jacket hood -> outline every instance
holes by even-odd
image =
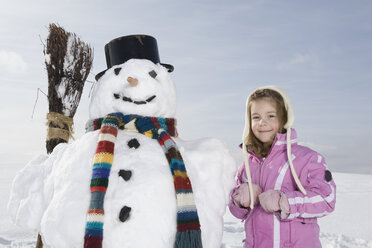
[[[248,114],[249,109],[248,106],[249,100],[253,94],[258,90],[269,89],[278,92],[282,96],[287,113],[287,121],[283,127],[287,130],[286,135],[287,154],[288,160],[290,167],[291,173],[299,189],[302,193],[306,195],[306,191],[299,180],[297,175],[294,169],[294,166],[292,161],[291,150],[291,140],[290,142],[291,134],[291,128],[294,121],[294,114],[292,106],[289,98],[286,93],[282,90],[275,86],[265,86],[256,89],[249,95],[246,101],[245,118],[245,123],[242,137],[243,149],[242,148],[245,165],[249,187],[250,195],[253,195],[252,186],[252,181],[250,173],[248,158],[247,145],[245,142],[247,136],[248,136],[250,128],[250,122]],[[250,208],[253,209],[254,205],[252,200],[251,202]]]

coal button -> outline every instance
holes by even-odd
[[[121,210],[119,216],[119,218],[121,222],[125,222],[129,217],[129,216],[131,209],[130,207],[126,206],[124,206]]]
[[[132,172],[128,170],[120,170],[119,172],[119,176],[121,177],[126,181],[127,181],[131,178],[132,174]]]
[[[131,148],[137,149],[140,145],[137,139],[134,138],[128,141],[128,147]]]

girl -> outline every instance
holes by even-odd
[[[294,120],[294,116],[289,99],[282,91],[274,87],[264,87],[256,90],[247,98],[245,125],[243,136],[243,143],[244,163],[237,172],[237,185],[231,192],[229,207],[232,214],[236,217],[245,220],[245,227],[246,237],[244,247],[261,247],[265,248],[274,247],[295,247],[308,248],[321,247],[317,218],[327,215],[334,210],[336,195],[336,186],[322,156],[316,152],[306,147],[297,144],[296,132],[291,127]]]

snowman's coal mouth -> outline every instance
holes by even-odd
[[[150,97],[143,101],[135,101],[128,97],[124,96],[121,97],[119,94],[115,93],[113,95],[115,99],[120,99],[124,101],[125,102],[129,102],[139,105],[150,103],[156,96],[154,95]]]

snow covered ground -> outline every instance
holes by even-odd
[[[334,213],[320,220],[321,234],[321,241],[324,248],[372,248],[372,213],[371,209],[372,203],[372,175],[347,174],[343,173],[334,173],[335,181],[337,185],[337,198],[336,209]],[[23,230],[13,225],[6,211],[6,207],[13,178],[17,172],[24,165],[14,164],[1,164],[0,169],[0,247],[35,247],[36,233]],[[243,224],[227,211],[224,218],[224,235],[222,248],[235,248],[242,247],[242,239],[244,239],[244,231]]]

